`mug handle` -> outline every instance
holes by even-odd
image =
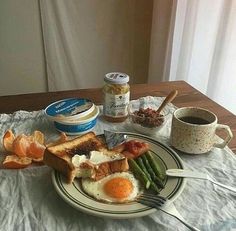
[[[216,129],[216,130],[220,130],[222,129],[226,131],[227,135],[227,136],[222,143],[216,143],[212,146],[219,148],[223,148],[222,149],[230,142],[233,137],[232,131],[231,130],[229,126],[221,124],[217,124]]]

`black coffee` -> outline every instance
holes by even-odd
[[[178,119],[182,120],[181,121],[192,124],[198,124],[200,125],[209,124],[210,122],[204,119],[196,117],[190,116],[185,116]]]

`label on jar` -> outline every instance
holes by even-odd
[[[129,101],[130,97],[130,92],[128,92],[125,94],[114,95],[112,94],[106,93],[104,97],[104,109],[103,107],[104,115],[106,115],[112,117],[122,117],[127,116],[128,112],[127,108],[128,108]]]

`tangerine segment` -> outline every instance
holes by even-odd
[[[44,152],[46,147],[43,145],[37,142],[31,142],[27,151],[27,156],[35,159],[39,159],[43,158]]]
[[[13,142],[15,138],[14,134],[13,134],[12,130],[7,130],[3,137],[3,145],[6,151],[8,151],[12,152],[13,150]]]
[[[22,134],[18,136],[17,136],[13,142],[13,151],[16,155],[20,157],[24,157],[27,156],[27,152],[31,142],[30,138],[23,134]]]
[[[35,130],[32,136],[33,137],[33,141],[35,141],[42,145],[44,145],[44,141],[45,141],[44,135],[41,131]]]
[[[13,169],[17,169],[24,168],[30,165],[32,161],[31,158],[25,157],[20,157],[16,155],[10,155],[6,156],[6,157],[3,162],[3,166],[4,168]]]

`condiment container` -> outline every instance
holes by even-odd
[[[130,87],[128,83],[129,81],[129,77],[127,74],[118,72],[113,72],[111,73],[107,73],[104,78],[105,84],[103,88],[103,115],[106,120],[110,122],[122,122],[127,118],[128,114],[128,110],[127,110],[130,99]]]
[[[51,104],[45,109],[45,113],[49,119],[53,121],[56,129],[69,135],[79,135],[88,132],[93,129],[97,121],[97,117],[99,113],[99,108],[93,104],[91,100],[86,99],[74,98],[68,98],[70,99],[65,99],[55,102]]]

